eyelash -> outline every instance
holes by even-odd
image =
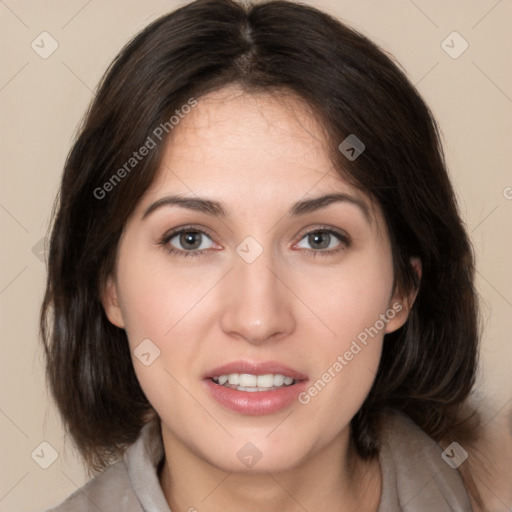
[[[207,232],[202,229],[197,228],[193,226],[184,226],[176,229],[164,235],[157,243],[159,246],[163,246],[169,254],[175,255],[181,257],[209,256],[212,253],[207,250],[190,250],[188,251],[177,249],[169,245],[170,240],[179,235],[190,232],[198,233],[204,235],[213,240],[211,236]],[[337,248],[326,250],[302,249],[302,251],[312,255],[314,258],[318,255],[325,256],[331,256],[339,253],[349,247],[351,242],[349,236],[341,232],[325,226],[321,226],[302,234],[299,242],[309,235],[315,233],[323,233],[335,236],[339,240],[340,244]]]

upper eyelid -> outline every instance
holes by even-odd
[[[170,239],[177,235],[182,233],[191,231],[192,232],[198,232],[208,235],[213,241],[215,237],[209,229],[204,227],[200,227],[193,225],[183,225],[185,226],[180,226],[172,229],[166,232],[162,237],[162,239]]]
[[[344,230],[340,228],[333,227],[326,225],[321,224],[311,227],[309,226],[300,230],[298,234],[294,237],[300,236],[302,237],[308,234],[319,231],[327,231],[346,238],[350,238],[349,234]]]

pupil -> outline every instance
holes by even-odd
[[[183,247],[189,249],[195,249],[200,246],[200,233],[196,232],[189,232],[187,233],[183,233],[180,237],[180,242]]]

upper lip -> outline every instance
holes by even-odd
[[[307,376],[281,363],[274,361],[267,361],[261,362],[246,360],[237,360],[217,367],[205,373],[204,378],[205,379],[236,373],[241,374],[263,375],[268,374],[281,374],[285,376],[293,378],[295,380],[303,380],[307,379]]]

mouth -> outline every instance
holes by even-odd
[[[280,374],[269,374],[259,375],[244,373],[230,373],[212,377],[211,380],[218,385],[244,392],[256,392],[271,391],[295,384],[295,379],[291,377]]]
[[[221,405],[240,414],[253,415],[271,414],[292,405],[298,395],[305,387],[308,380],[307,376],[282,364],[275,362],[236,361],[232,363],[216,368],[204,375],[203,379],[210,394]]]

